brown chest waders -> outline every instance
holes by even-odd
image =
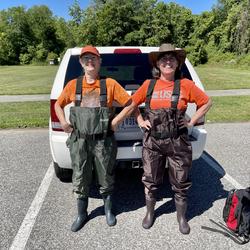
[[[150,81],[147,93],[145,107],[145,119],[149,120],[152,127],[150,130],[145,132],[143,139],[143,147],[142,154],[144,174],[143,173],[142,181],[145,187],[145,194],[147,211],[142,223],[143,228],[148,229],[154,224],[154,209],[156,202],[156,195],[159,185],[162,184],[165,170],[166,162],[168,162],[169,180],[173,190],[175,193],[175,202],[177,214],[177,219],[179,226],[179,231],[183,234],[189,234],[190,228],[186,219],[185,215],[187,207],[187,200],[186,202],[187,191],[190,187],[191,183],[188,178],[188,173],[192,163],[192,153],[191,144],[188,139],[188,131],[183,123],[185,116],[185,112],[177,109],[180,92],[180,81],[176,80],[174,84],[174,88],[171,99],[171,108],[164,108],[153,110],[150,109],[150,102],[156,81],[154,79]]]
[[[185,199],[187,195],[187,191],[192,184],[188,178],[188,173],[192,163],[192,153],[191,144],[188,138],[188,129],[183,125],[183,121],[185,118],[185,111],[178,110],[177,108],[180,92],[180,80],[175,80],[174,88],[171,100],[171,108],[150,109],[150,102],[155,84],[157,80],[151,80],[148,88],[145,106],[145,118],[150,121],[152,128],[148,131],[145,132],[143,140],[143,163],[144,173],[142,179],[142,181],[148,191],[148,198],[155,197],[159,185],[162,184],[163,180],[166,163],[168,162],[169,180],[175,195],[183,199]]]
[[[77,198],[86,198],[89,194],[89,188],[92,182],[92,173],[95,172],[101,195],[109,195],[112,193],[114,186],[114,167],[116,158],[117,148],[115,139],[113,133],[110,129],[110,122],[114,115],[114,110],[107,107],[106,81],[103,78],[100,82],[100,107],[81,107],[82,95],[82,77],[77,78],[76,99],[75,106],[70,108],[70,121],[73,127],[73,131],[67,141],[68,146],[70,151],[73,173],[72,177],[73,191]]]

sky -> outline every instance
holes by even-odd
[[[34,5],[47,5],[53,13],[54,16],[62,17],[67,20],[70,20],[70,15],[69,17],[68,12],[69,6],[71,6],[74,2],[74,0],[0,0],[0,10],[7,9],[11,7],[23,5],[23,6],[28,9]],[[192,13],[195,14],[199,14],[204,11],[208,11],[211,10],[212,6],[217,3],[217,0],[207,0],[203,1],[199,0],[161,0],[166,3],[173,2],[174,2],[187,8],[191,9]],[[91,0],[79,0],[80,5],[83,9],[89,6],[91,2]]]

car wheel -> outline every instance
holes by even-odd
[[[72,182],[72,173],[73,173],[72,169],[67,169],[59,167],[59,166],[56,162],[52,163],[54,164],[54,168],[56,176],[61,180],[59,181],[66,182]]]

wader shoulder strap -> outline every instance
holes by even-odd
[[[145,104],[145,108],[149,108],[150,107],[150,103],[153,91],[156,83],[156,79],[150,79],[150,81],[147,92]]]
[[[100,82],[100,106],[102,107],[106,107],[107,105],[107,94],[106,83],[106,79],[101,79]],[[81,76],[77,78],[76,89],[76,95],[75,106],[80,106],[82,99],[82,84],[83,76]]]
[[[178,78],[174,83],[174,88],[171,99],[171,107],[175,109],[177,109],[178,102],[180,93],[180,81]],[[151,107],[150,106],[150,102],[152,95],[154,87],[156,83],[156,79],[151,79],[148,88],[146,97],[145,106],[147,108]]]
[[[81,76],[77,78],[76,88],[76,92],[75,96],[76,98],[75,102],[75,106],[80,106],[82,99],[82,84],[83,76]]]
[[[171,102],[171,106],[173,109],[177,109],[178,102],[180,94],[180,80],[178,79],[176,80],[175,80],[174,84],[174,88],[172,93]]]
[[[106,107],[107,105],[107,90],[106,83],[106,79],[101,79],[100,82],[100,106],[102,107]]]

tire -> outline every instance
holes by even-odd
[[[55,162],[53,162],[55,173],[58,179],[62,182],[72,182],[72,173],[73,173],[72,169],[67,169],[59,167],[59,165]]]

